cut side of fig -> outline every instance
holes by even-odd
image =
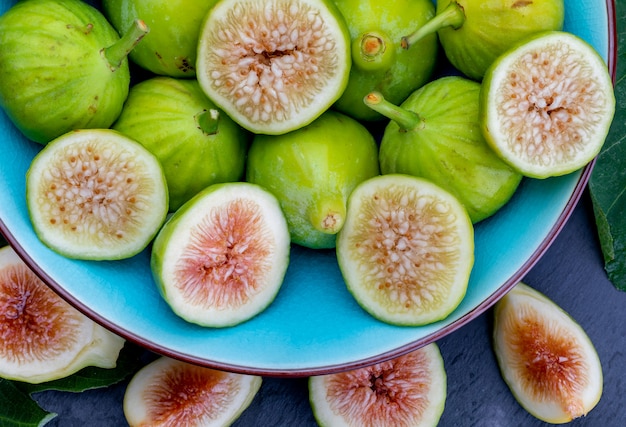
[[[223,327],[236,325],[257,315],[271,304],[281,287],[289,261],[290,247],[289,233],[286,220],[277,199],[268,191],[257,185],[245,182],[213,184],[202,191],[176,211],[165,224],[155,239],[152,249],[151,268],[157,285],[163,297],[177,315],[189,322],[210,327]]]
[[[31,383],[41,383],[66,377],[88,366],[107,368],[115,367],[119,353],[124,345],[125,341],[94,322],[67,303],[49,288],[28,268],[11,247],[5,246],[0,251],[0,377],[7,379]]]
[[[123,404],[123,410],[130,427],[141,427],[145,426],[160,427],[172,426],[205,427],[230,426],[247,408],[253,400],[262,384],[262,377],[220,371],[187,363],[166,357],[160,357],[144,367],[133,376],[126,389]]]
[[[349,427],[355,426],[433,427],[437,425],[444,409],[447,393],[447,378],[444,363],[438,347],[434,342],[424,347],[394,359],[367,367],[340,373],[309,377],[309,400],[319,426]]]
[[[375,318],[391,324],[415,326],[427,324],[446,318],[464,298],[474,261],[474,231],[470,218],[462,204],[451,194],[427,180],[409,175],[388,174],[366,180],[354,189],[348,201],[346,222],[338,234],[336,250],[339,266],[348,289],[360,305]]]
[[[270,134],[282,134],[309,124],[336,101],[343,92],[347,84],[351,65],[349,32],[342,15],[330,0],[273,0],[267,1],[221,0],[209,12],[200,32],[197,65],[197,78],[208,97],[243,127],[255,133]]]
[[[499,57],[486,72],[481,91],[481,120],[486,140],[501,157],[522,174],[536,178],[544,178],[566,174],[579,169],[589,163],[597,154],[603,145],[614,115],[615,101],[611,76],[605,63],[596,51],[585,41],[570,33],[555,31],[532,36]]]
[[[494,306],[494,349],[503,378],[520,405],[538,419],[555,424],[566,423],[585,415],[595,407],[602,395],[603,383],[602,367],[594,345],[580,325],[554,302],[543,294],[523,283],[519,283]]]
[[[34,158],[27,173],[27,185],[26,196],[29,213],[34,229],[41,241],[57,252],[70,258],[94,260],[113,260],[131,257],[143,250],[155,236],[166,217],[168,208],[168,194],[166,180],[161,166],[157,158],[137,142],[109,128],[72,131],[57,138],[45,146]]]

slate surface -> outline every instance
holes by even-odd
[[[596,346],[604,368],[604,392],[599,404],[585,417],[568,424],[572,426],[618,427],[626,424],[626,294],[615,289],[604,273],[601,253],[595,232],[589,196],[586,192],[560,235],[544,256],[527,275],[524,281],[547,295],[573,316],[584,328]],[[516,403],[500,376],[492,350],[490,338],[491,334],[492,311],[488,310],[479,318],[438,342],[443,356],[448,376],[448,395],[445,410],[439,426],[514,427],[548,426],[530,415]],[[40,393],[35,397],[45,409],[59,414],[48,426],[55,427],[104,427],[127,426],[122,409],[122,401],[126,383],[106,389],[75,394],[55,392]],[[260,391],[251,405],[233,426],[237,427],[258,426],[285,426],[312,427],[316,425],[309,406],[305,379],[266,378]]]

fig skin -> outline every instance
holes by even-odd
[[[139,142],[158,158],[164,170],[169,190],[169,211],[173,212],[200,191],[213,184],[240,180],[244,175],[246,154],[250,138],[249,134],[233,121],[210,100],[204,94],[196,80],[190,79],[185,80],[168,77],[154,77],[136,84],[131,89],[122,111],[113,128]]]
[[[402,36],[417,26],[421,26],[430,20],[435,14],[435,8],[431,0],[396,0],[384,2],[373,0],[362,1],[356,0],[334,0],[345,18],[349,28],[353,47],[352,56],[353,65],[351,69],[348,85],[339,100],[335,103],[334,108],[358,120],[367,121],[383,120],[384,116],[366,107],[362,102],[363,97],[372,91],[379,91],[391,102],[398,104],[405,100],[408,95],[431,79],[437,61],[439,49],[439,44],[436,33],[423,37],[410,52],[402,48],[399,41]],[[373,35],[380,40],[375,46],[382,42],[382,52],[365,58],[366,51],[361,47],[363,37]]]
[[[467,210],[474,224],[491,216],[509,201],[521,182],[522,175],[502,160],[487,143],[482,133],[479,111],[480,84],[460,76],[446,76],[430,82],[410,95],[400,106],[406,118],[394,116],[385,129],[381,142],[379,155],[381,174],[402,173],[426,178],[455,195]]]
[[[119,114],[129,90],[130,76],[126,53],[148,30],[143,23],[133,29],[132,43],[128,46],[120,46],[118,34],[100,11],[79,0],[27,0],[16,3],[0,19],[0,105],[17,128],[28,138],[36,142],[43,144],[71,130],[89,128],[109,128]],[[114,46],[120,47],[122,51],[112,52]]]
[[[327,249],[335,247],[336,233],[341,229],[345,216],[347,199],[353,188],[362,181],[379,174],[378,157],[378,148],[372,134],[359,122],[344,114],[329,110],[311,124],[281,136],[255,135],[248,153],[248,161],[246,169],[246,180],[265,187],[277,197],[286,216],[292,242],[313,249]]]

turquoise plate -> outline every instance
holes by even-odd
[[[158,353],[222,370],[272,376],[305,376],[355,368],[394,357],[439,339],[467,323],[490,307],[519,280],[538,260],[562,228],[586,186],[592,166],[566,176],[544,180],[524,180],[511,202],[493,217],[476,225],[476,259],[467,294],[458,308],[444,321],[421,327],[394,327],[375,320],[357,305],[346,289],[332,251],[316,251],[294,248],[285,283],[273,304],[261,314],[246,323],[227,329],[207,329],[189,324],[174,315],[158,293],[151,277],[148,250],[128,260],[111,262],[92,262],[69,260],[51,251],[38,240],[30,224],[25,201],[25,174],[33,157],[42,147],[25,139],[13,126],[4,113],[0,111],[0,139],[3,155],[0,161],[0,231],[34,271],[57,292],[90,317],[122,336]],[[615,73],[616,41],[614,6],[612,0],[566,0],[565,30],[575,33],[592,44],[605,59],[611,72]],[[9,8],[15,1],[0,0],[0,14]]]

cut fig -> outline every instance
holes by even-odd
[[[336,250],[339,266],[348,288],[358,303],[375,318],[391,324],[416,326],[430,323],[446,318],[464,298],[474,261],[474,229],[464,206],[451,194],[427,180],[409,175],[387,174],[366,180],[354,189],[348,201],[346,222],[338,234]]]
[[[135,141],[109,128],[71,131],[48,143],[34,158],[27,173],[27,205],[34,229],[41,241],[57,252],[69,258],[92,260],[113,260],[127,258],[135,255],[147,247],[166,218],[168,207],[168,190],[162,167],[156,157]]]
[[[152,250],[151,267],[157,285],[163,297],[177,315],[189,322],[210,327],[223,327],[236,325],[257,315],[269,306],[280,290],[289,261],[290,243],[287,223],[277,200],[270,192],[255,184],[244,182],[212,184],[185,204],[170,217],[155,239]]]
[[[604,61],[589,43],[570,33],[555,31],[532,36],[499,57],[486,73],[481,90],[481,119],[486,140],[501,157],[522,174],[536,178],[544,178],[566,174],[582,168],[598,154],[608,133],[615,111],[615,99],[611,77]]]
[[[71,306],[43,283],[27,266],[10,246],[5,246],[0,251],[0,377],[7,379],[31,383],[41,383],[66,377],[88,366],[107,368],[115,367],[119,353],[124,345],[125,341],[91,320]]]
[[[588,336],[579,324],[548,297],[525,284],[520,282],[494,306],[494,349],[503,378],[517,400],[530,414],[543,421],[555,424],[565,423],[587,414],[598,402],[602,394],[603,384],[602,366],[595,348]]]
[[[310,248],[318,249],[335,247],[336,233],[342,228],[346,214],[346,205],[349,194],[358,183],[379,174],[378,157],[378,147],[372,134],[360,123],[348,116],[334,111],[327,111],[310,125],[283,135],[256,135],[248,153],[246,180],[260,185],[271,191],[278,198],[287,220],[292,242]]]
[[[309,124],[337,100],[347,85],[351,63],[349,33],[342,15],[330,0],[272,0],[268,1],[220,0],[209,12],[200,32],[197,65],[197,78],[208,97],[243,127],[255,133],[268,134],[282,134]]]
[[[256,376],[225,372],[195,365],[161,356],[144,367],[133,376],[126,389],[123,404],[123,410],[130,427],[141,427],[145,426],[158,427],[180,426],[191,427],[205,427],[230,426],[252,402],[262,384],[262,377]]]
[[[438,347],[434,342],[417,350],[388,361],[346,372],[309,377],[309,398],[316,420],[320,426],[350,427],[355,426],[432,427],[437,426],[444,409],[447,393],[447,378],[444,363]]]

